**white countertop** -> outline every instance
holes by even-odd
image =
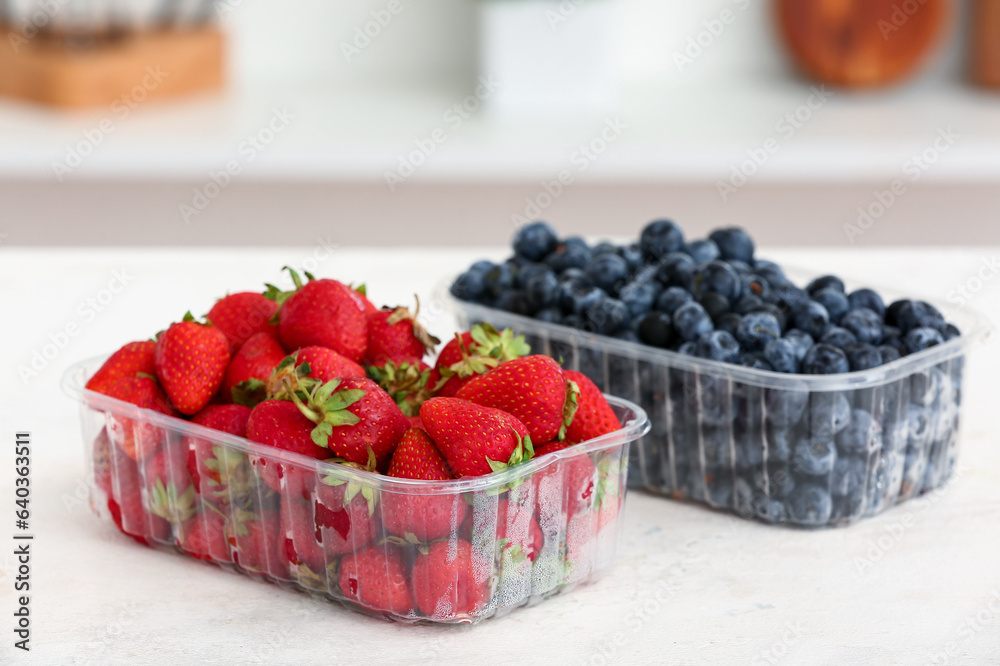
[[[771,527],[638,493],[629,496],[618,563],[602,581],[475,627],[416,627],[388,624],[180,557],[142,548],[97,520],[76,494],[82,487],[83,456],[75,406],[57,387],[63,369],[79,360],[111,351],[125,341],[148,336],[185,312],[205,313],[215,296],[276,280],[282,264],[301,265],[315,250],[28,250],[1,248],[0,267],[5,317],[0,410],[4,442],[0,457],[0,663],[79,664],[200,663],[580,663],[840,663],[971,664],[1000,663],[1000,439],[993,423],[1000,346],[985,347],[973,357],[967,377],[960,474],[944,490],[848,528],[814,532]],[[941,299],[1000,248],[962,250],[786,251],[765,254],[801,266],[815,266]],[[341,249],[314,268],[318,274],[367,283],[375,302],[405,302],[417,290],[438,334],[452,328],[448,315],[435,315],[430,296],[436,281],[470,263],[470,251],[381,251]],[[32,653],[12,649],[12,445],[15,430],[32,431]],[[80,331],[36,377],[22,383],[15,368],[70,322]],[[85,300],[98,297],[118,269],[126,271],[127,287],[91,318]],[[1000,310],[1000,281],[987,281],[972,305],[995,319]]]

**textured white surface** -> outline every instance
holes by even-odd
[[[1000,441],[993,417],[1000,348],[987,346],[973,357],[967,379],[960,475],[942,492],[845,529],[814,532],[775,528],[636,493],[629,497],[619,561],[601,582],[472,628],[404,627],[384,623],[179,557],[141,548],[97,521],[76,495],[84,469],[75,406],[57,390],[62,369],[81,359],[111,351],[124,341],[148,336],[188,310],[206,312],[214,294],[257,287],[261,282],[281,279],[277,269],[288,262],[300,266],[316,249],[235,252],[231,250],[28,251],[0,249],[5,318],[0,383],[0,471],[0,663],[77,664],[204,663],[588,663],[826,663],[1000,664]],[[970,278],[997,249],[937,251],[782,251],[763,254],[801,266],[819,267],[940,299]],[[429,296],[436,281],[470,263],[469,251],[379,251],[338,250],[313,267],[318,273],[366,283],[376,302],[406,302],[414,291]],[[21,428],[33,431],[33,487],[32,654],[12,650],[11,469],[13,432]],[[15,368],[72,321],[80,330],[36,378],[22,383]],[[98,296],[118,269],[133,279],[91,320],[78,305]],[[996,319],[1000,309],[1000,280],[986,282],[971,304]],[[431,328],[441,334],[452,325],[425,297]]]

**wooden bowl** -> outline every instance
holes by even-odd
[[[880,86],[900,80],[913,72],[927,55],[942,32],[950,9],[949,0],[774,0],[781,35],[800,68],[809,76],[823,82],[841,86],[858,87]]]

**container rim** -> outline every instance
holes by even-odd
[[[265,445],[132,404],[85,388],[86,380],[109,356],[103,355],[76,363],[66,370],[61,381],[62,391],[83,406],[143,421],[194,438],[226,446],[251,456],[265,457],[341,481],[353,482],[366,487],[398,494],[429,495],[449,495],[493,490],[529,478],[539,471],[565,460],[596,452],[608,450],[637,440],[648,432],[651,426],[645,411],[633,402],[610,395],[605,396],[611,405],[628,411],[623,428],[602,436],[489,475],[445,481],[429,481],[391,477],[352,468]]]
[[[792,375],[688,356],[672,351],[578,330],[559,324],[553,324],[479,304],[459,300],[451,294],[450,287],[459,274],[455,274],[439,283],[434,294],[447,308],[456,313],[461,311],[499,328],[514,327],[517,333],[543,332],[552,340],[594,348],[637,360],[656,362],[669,367],[726,379],[761,388],[817,392],[842,391],[884,385],[963,355],[986,342],[992,333],[992,324],[986,316],[968,307],[956,308],[938,301],[917,296],[907,296],[915,300],[923,300],[937,307],[948,320],[956,323],[963,334],[945,343],[872,369],[834,375]],[[799,278],[817,274],[786,266],[786,273]],[[896,290],[864,283],[882,293],[895,293]],[[848,278],[847,283],[859,285],[860,281]]]

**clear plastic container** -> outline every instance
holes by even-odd
[[[81,416],[93,510],[140,542],[209,561],[226,568],[340,602],[349,608],[406,623],[476,623],[595,580],[611,566],[618,546],[626,485],[628,445],[649,431],[646,413],[625,399],[607,398],[624,426],[621,430],[489,476],[433,483],[386,477],[268,447],[135,406],[83,388],[104,359],[96,359],[73,366],[63,378],[63,389],[82,403]],[[123,444],[146,455],[138,462],[126,454]]]
[[[460,328],[483,322],[524,334],[533,351],[550,355],[591,378],[604,391],[633,400],[645,410],[651,422],[651,432],[631,448],[629,485],[676,499],[695,501],[748,518],[813,527],[845,525],[940,486],[952,476],[956,462],[965,353],[988,336],[990,327],[985,318],[968,309],[933,303],[963,334],[949,342],[868,371],[822,376],[782,374],[701,359],[540,321],[453,298],[448,291],[450,281],[439,286],[438,296],[455,309]],[[797,283],[805,284],[809,278],[789,273]],[[882,294],[893,299],[903,297],[880,288]]]

